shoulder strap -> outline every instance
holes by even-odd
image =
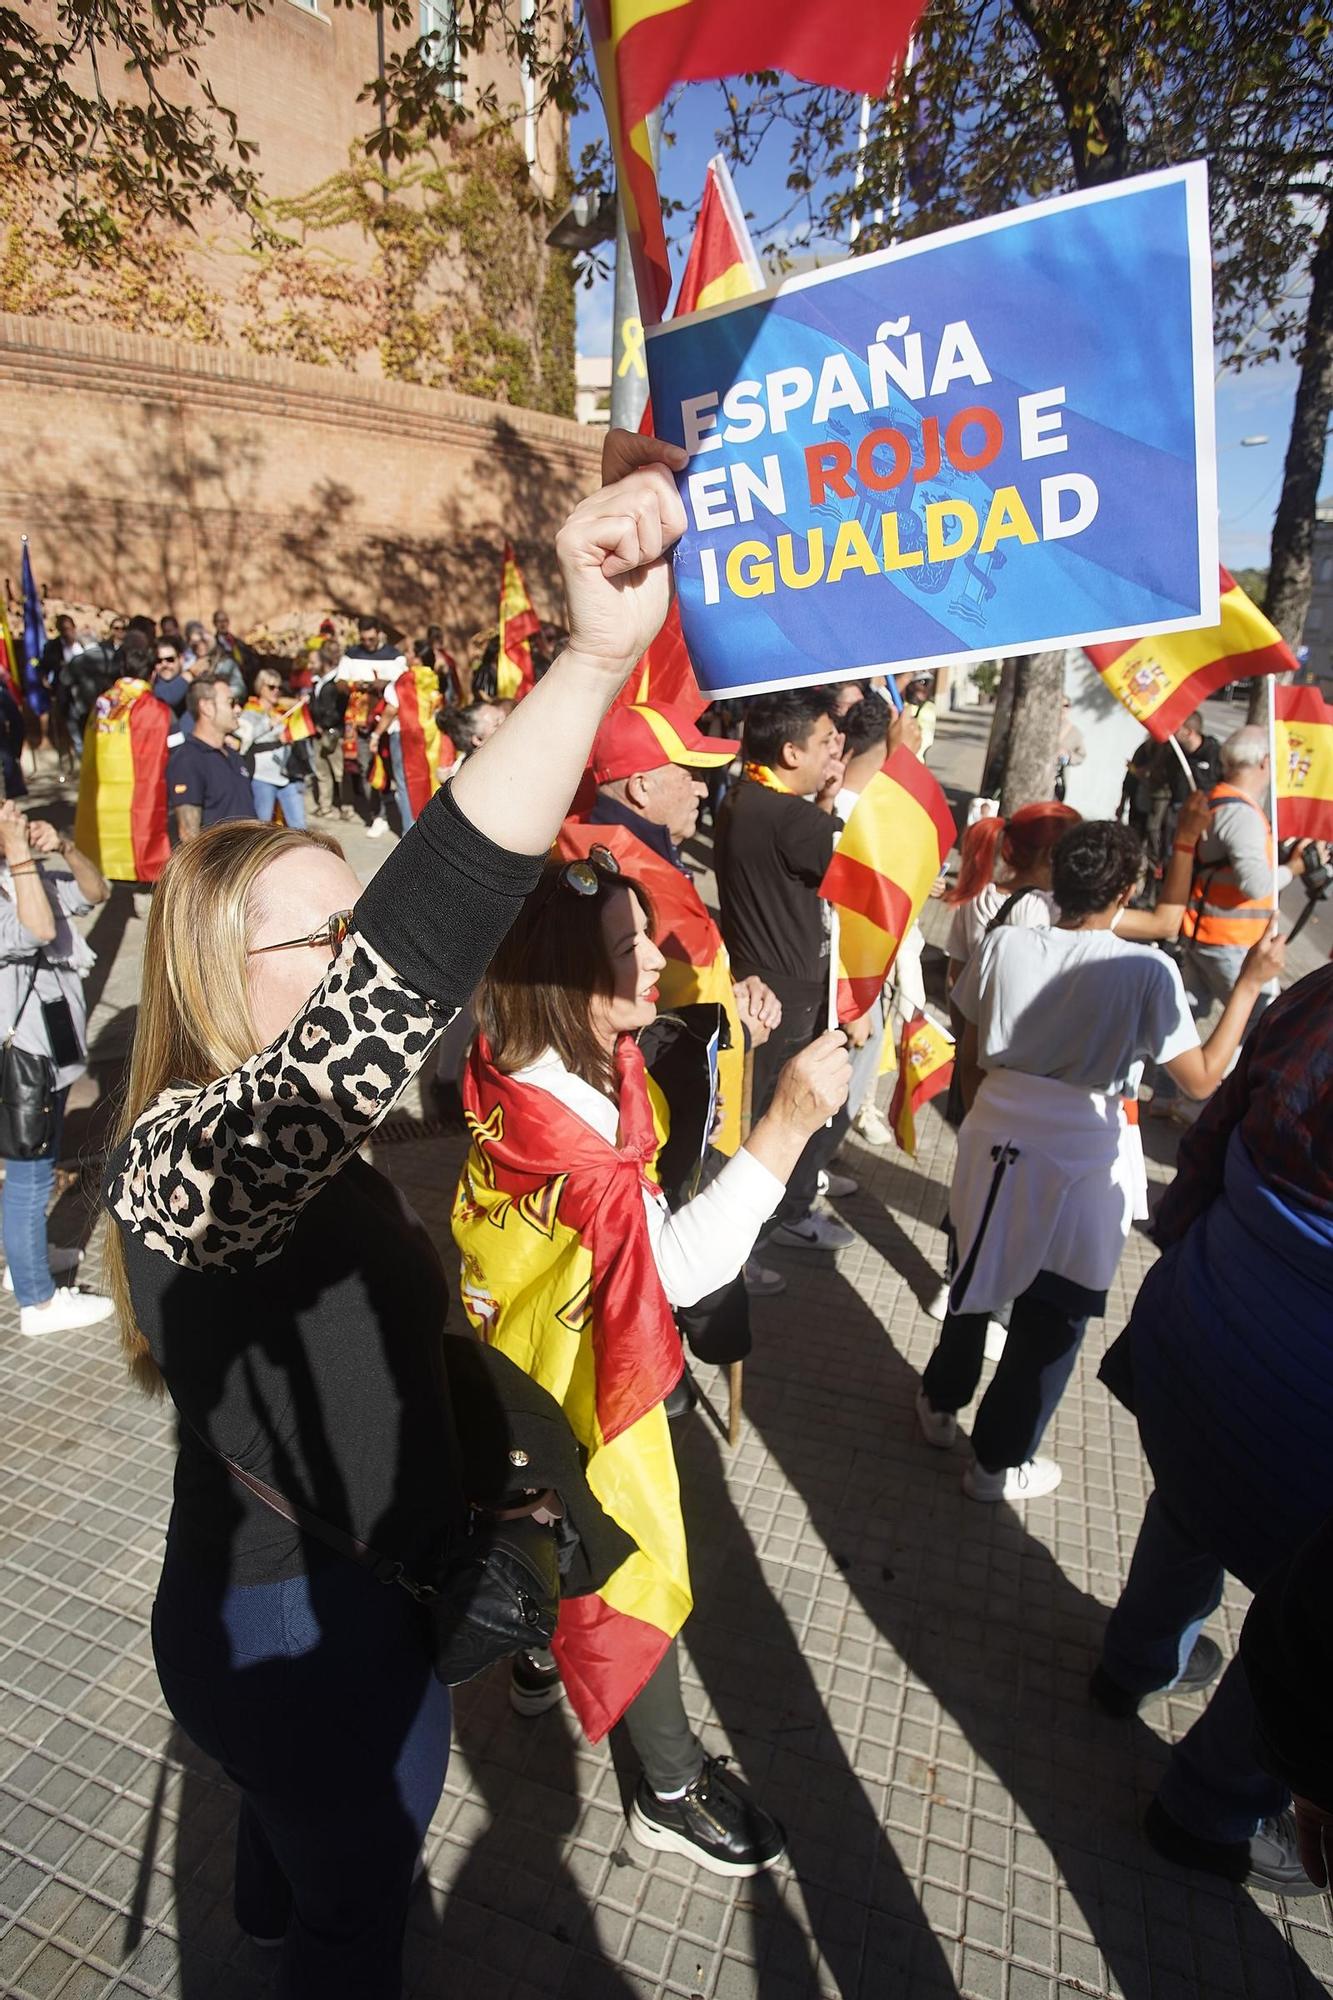
[[[7,1034],[3,1038],[3,1046],[8,1047],[13,1043],[20,1020],[32,997],[38,972],[45,963],[43,953],[39,947],[32,960],[32,972],[25,995],[15,1016],[14,1022]]]
[[[1002,904],[994,916],[987,924],[983,935],[988,935],[999,928],[1007,926],[1009,918],[1014,908],[1031,890],[1024,888],[1011,893]]]

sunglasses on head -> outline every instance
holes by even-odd
[[[561,870],[556,881],[556,886],[569,889],[582,898],[597,895],[599,886],[599,873],[615,878],[621,874],[620,864],[613,852],[604,845],[599,844],[590,848],[586,859],[572,861]]]
[[[246,955],[261,955],[275,951],[306,947],[328,947],[336,952],[353,928],[353,910],[343,910],[332,914],[322,927],[310,935],[296,939],[280,941],[260,947],[249,948]]]

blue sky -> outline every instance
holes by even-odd
[[[1285,361],[1221,377],[1217,385],[1217,424],[1221,554],[1224,562],[1233,567],[1267,564],[1273,518],[1279,494],[1297,376],[1295,363]],[[702,188],[707,161],[713,152],[722,99],[717,85],[690,85],[678,93],[669,122],[676,141],[664,151],[661,179],[665,194],[686,203],[692,214]],[[780,141],[736,182],[761,254],[774,236],[767,226],[785,205],[785,153]],[[578,293],[578,350],[587,355],[609,354],[611,338],[611,288],[608,280]],[[599,104],[574,119],[570,151],[576,161],[583,145],[605,131]],[[672,245],[674,269],[679,276],[693,219],[682,216],[676,224],[680,239]],[[1264,445],[1242,447],[1241,438],[1265,436]],[[836,246],[824,244],[820,252],[832,262]],[[1325,461],[1325,490],[1333,484],[1333,472]]]

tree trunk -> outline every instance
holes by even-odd
[[[1333,399],[1333,214],[1331,210],[1324,223],[1311,271],[1311,287],[1301,365],[1281,493],[1273,529],[1270,563],[1264,610],[1293,649],[1300,641],[1313,585],[1313,552],[1317,507]],[[1265,707],[1262,681],[1256,680],[1251,691],[1251,719],[1261,719]]]
[[[1003,785],[1005,761],[1012,714],[1017,663],[1013,658],[1002,662],[1001,677],[997,691],[979,795],[989,798],[998,798]]]
[[[1052,799],[1062,713],[1064,652],[1062,648],[1021,658],[1016,664],[1013,709],[1009,730],[1000,811],[1006,817],[1025,804]]]

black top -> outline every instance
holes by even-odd
[[[1309,1799],[1326,1812],[1333,1812],[1333,1727],[1327,1695],[1333,1680],[1333,1520],[1331,1516],[1307,1542],[1264,1580],[1248,1612],[1241,1635],[1240,1652],[1255,1708],[1257,1747],[1263,1763],[1299,1795]]]
[[[720,813],[715,844],[721,927],[735,979],[771,975],[816,987],[827,982],[829,942],[825,905],[816,893],[832,857],[841,820],[801,798],[746,779],[729,793]]]
[[[182,806],[202,807],[201,828],[205,829],[226,820],[254,818],[255,812],[251,782],[236,750],[229,746],[219,749],[203,742],[192,733],[171,752],[167,768],[168,805],[173,811]]]
[[[460,1508],[457,1450],[440,1349],[448,1296],[442,1267],[427,1232],[399,1192],[358,1154],[479,978],[540,872],[541,860],[499,850],[459,814],[446,787],[435,798],[356,904],[356,927],[322,985],[278,1042],[214,1085],[164,1093],[109,1161],[105,1196],[125,1240],[131,1294],[139,1324],[183,1418],[170,1539],[179,1552],[244,1584],[297,1575],[305,1566],[300,1534],[240,1488],[195,1433],[304,1506],[376,1547],[422,1568]]]
[[[587,815],[588,824],[613,825],[624,827],[645,845],[681,872],[687,874],[675,845],[665,827],[647,818],[624,803],[600,791]]]

